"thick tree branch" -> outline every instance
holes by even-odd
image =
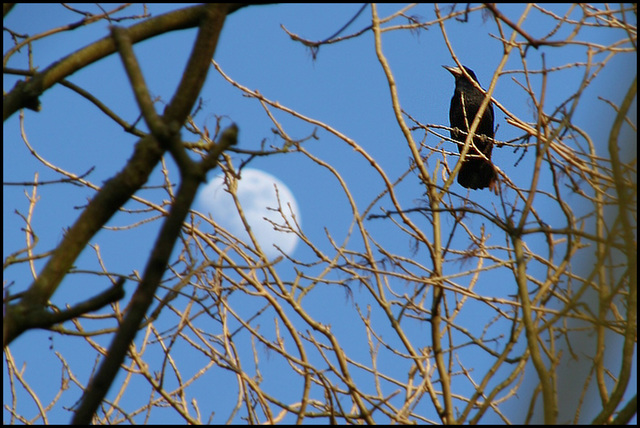
[[[182,175],[182,182],[170,212],[163,225],[146,266],[143,278],[132,298],[130,308],[121,324],[97,373],[86,390],[72,423],[84,425],[91,423],[91,418],[106,395],[120,367],[144,317],[152,303],[156,291],[164,273],[173,248],[200,184],[205,176],[199,171],[195,172],[191,171]],[[232,125],[223,134],[219,142],[209,156],[216,157],[226,149],[236,143],[238,130],[236,126]],[[217,163],[213,160],[204,159],[203,165],[214,167]]]

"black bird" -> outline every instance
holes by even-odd
[[[488,104],[473,137],[473,144],[485,155],[488,160],[483,159],[471,144],[457,177],[458,183],[465,188],[478,189],[489,188],[497,194],[498,187],[496,170],[490,160],[493,147],[494,129],[494,118],[492,102]],[[464,75],[460,68],[444,66],[455,78],[455,91],[451,101],[449,114],[452,139],[459,142],[458,147],[459,152],[462,152],[469,128],[473,122],[485,97],[483,93],[473,85],[470,79]],[[479,83],[475,74],[471,69],[464,67],[470,77]]]

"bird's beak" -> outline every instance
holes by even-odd
[[[449,71],[454,77],[458,77],[462,75],[463,74],[459,67],[452,67],[444,65],[442,67]]]

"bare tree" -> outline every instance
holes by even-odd
[[[20,114],[22,139],[36,160],[59,176],[57,187],[89,189],[92,197],[58,243],[41,243],[31,221],[47,182],[13,183],[29,189],[29,213],[22,213],[25,243],[10,242],[4,266],[5,423],[49,422],[49,413],[72,406],[74,423],[145,422],[170,412],[172,422],[215,423],[479,423],[496,420],[508,423],[559,422],[627,423],[636,414],[635,371],[637,295],[636,126],[629,114],[636,100],[637,81],[619,81],[626,95],[620,100],[601,99],[613,112],[607,145],[597,143],[573,121],[577,109],[595,101],[588,91],[615,57],[637,54],[636,4],[598,9],[588,5],[569,5],[564,16],[541,5],[527,5],[516,22],[495,5],[435,7],[432,21],[411,15],[411,5],[382,17],[374,4],[367,27],[318,42],[282,29],[314,53],[369,34],[390,95],[388,109],[405,139],[397,146],[410,161],[403,172],[392,175],[363,145],[329,123],[307,116],[243,84],[212,59],[226,17],[238,9],[232,6],[194,6],[158,16],[127,16],[140,22],[125,28],[118,8],[45,33],[25,36],[4,28],[15,44],[5,51],[5,73],[26,77],[4,94],[4,119]],[[384,47],[385,36],[397,32],[439,32],[455,63],[462,66],[448,35],[452,25],[463,25],[481,14],[503,53],[485,92],[495,109],[519,135],[505,142],[496,134],[495,146],[518,154],[512,162],[530,165],[531,180],[513,179],[497,164],[500,191],[491,204],[480,203],[455,184],[461,161],[447,124],[426,124],[402,106],[391,62]],[[307,256],[269,258],[249,226],[236,191],[243,167],[257,157],[292,157],[321,172],[339,188],[334,209],[351,212],[346,236],[325,232],[329,246],[311,238],[285,204],[274,207],[283,219],[272,227],[297,236]],[[48,162],[31,144],[21,109],[39,109],[40,97],[55,85],[65,85],[139,140],[129,161],[100,186],[83,175]],[[236,147],[238,128],[218,126],[212,132],[198,124],[196,103],[209,69],[261,108],[272,124],[278,143],[258,151]],[[199,29],[180,85],[160,116],[144,81],[132,45],[184,27]],[[110,54],[121,57],[144,124],[127,122],[97,97],[65,79]],[[48,329],[57,344],[72,343],[74,353],[57,352],[60,388],[51,398],[25,379],[21,355],[12,352],[19,338],[34,334],[32,329]],[[143,274],[113,271],[101,258],[98,242],[122,229],[142,227],[150,222],[160,224]],[[109,19],[111,33],[47,67],[32,63],[20,70],[7,65],[23,49],[37,49],[37,41],[59,33]],[[207,171],[217,167],[225,174],[225,184],[248,231],[248,240],[235,236],[215,219],[190,207]],[[366,165],[361,172],[377,196],[363,203],[332,158],[315,152],[309,144],[319,131],[331,136]],[[68,301],[65,308],[50,303],[64,279],[89,274],[112,285],[82,302]],[[560,104],[549,105],[549,80],[559,73],[582,69],[582,79]],[[517,115],[507,101],[494,98],[497,83],[510,78],[532,110],[534,120]],[[559,51],[580,47],[584,58],[547,68],[543,51]],[[344,303],[339,312],[317,310],[313,300],[322,293]],[[552,30],[536,33],[522,25],[530,14],[542,15]],[[78,376],[73,353],[95,362],[93,373]],[[98,269],[76,265],[81,251],[93,248]],[[618,38],[608,44],[595,42],[582,33],[612,32]],[[294,135],[290,123],[306,124],[315,130],[309,135]],[[421,194],[407,198],[402,186],[417,182]],[[143,192],[153,186],[163,192],[164,205]],[[127,226],[106,226],[114,214],[130,219]],[[132,296],[122,301],[125,283],[137,284]],[[146,182],[158,164],[162,172],[158,182]],[[530,68],[532,52],[541,58],[542,67]],[[172,183],[172,164],[179,170],[179,185]],[[32,284],[25,284],[24,266],[32,276]],[[516,57],[522,66],[506,68]],[[588,401],[590,420],[582,419]]]

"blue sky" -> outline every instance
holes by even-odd
[[[407,169],[410,154],[392,112],[386,79],[374,53],[372,33],[321,48],[315,60],[303,45],[293,42],[279,25],[306,39],[321,40],[332,34],[353,16],[360,5],[341,4],[337,5],[274,5],[244,8],[227,19],[214,57],[223,70],[239,83],[307,116],[328,124],[359,143],[394,179]],[[95,107],[59,85],[44,93],[41,112],[25,111],[26,127],[31,142],[40,154],[52,163],[80,175],[95,166],[88,179],[98,185],[113,175],[130,156],[135,137],[123,133],[116,124],[105,120]],[[430,26],[428,31],[384,33],[383,48],[395,77],[403,109],[422,123],[448,125],[448,108],[455,81],[441,65],[455,65],[437,26]],[[341,243],[350,227],[350,211],[335,179],[300,155],[259,157],[249,165],[273,175],[289,186],[299,204],[305,233],[327,251],[330,247],[325,230]],[[282,143],[272,132],[273,125],[255,100],[246,98],[212,69],[201,95],[205,106],[195,123],[213,128],[216,116],[225,116],[224,124],[233,121],[240,127],[239,148],[250,150]],[[316,131],[319,139],[304,144],[315,155],[330,162],[343,175],[361,210],[382,190],[382,184],[365,160],[334,136],[276,110],[275,115],[293,139],[302,139]],[[581,104],[573,120],[592,137],[598,153],[606,157],[606,141],[615,112],[597,97],[602,95],[618,105],[637,70],[635,53],[615,56],[583,96],[590,101]],[[134,46],[151,93],[167,102],[178,84],[196,30],[171,33]],[[486,89],[502,55],[502,44],[497,40],[494,22],[475,12],[466,23],[448,21],[446,30],[458,58],[474,71]],[[69,190],[68,185],[41,186],[33,223],[40,240],[39,252],[54,248],[93,192],[86,189]],[[69,80],[94,94],[126,120],[133,121],[139,113],[118,56],[112,55],[71,76]],[[121,272],[142,271],[160,222],[155,223],[124,232],[99,234],[95,241],[110,270]],[[41,181],[59,177],[34,160],[20,139],[19,118],[17,113],[3,125],[3,180],[11,182],[32,181],[36,171]],[[43,390],[55,392],[57,385],[46,385],[51,365],[60,366],[49,346],[69,350],[66,345],[45,332],[28,332],[11,346],[15,359],[27,361],[27,377],[43,380]],[[33,62],[41,68],[108,34],[106,21],[89,27],[43,39],[34,45]],[[5,20],[5,26],[19,32],[33,34],[79,19],[58,5],[18,5]],[[14,210],[26,213],[28,204],[23,192],[32,192],[29,187],[5,186],[3,193],[3,257],[24,247],[23,222]],[[350,320],[337,313],[343,308],[336,300],[350,307],[342,290],[317,290],[317,306],[308,310],[348,336]],[[508,74],[501,76],[493,96],[519,117],[534,123],[534,110],[519,87]],[[533,150],[515,167],[521,153],[506,147],[494,150],[494,162],[518,185],[524,187],[531,180]],[[577,91],[583,68],[572,68],[549,75],[546,106],[551,109]],[[544,54],[547,68],[585,60],[584,46],[568,46],[560,49],[544,47],[527,55],[528,67],[539,69]],[[369,222],[371,229],[392,251],[412,255],[412,241],[398,238],[383,220]],[[53,299],[58,304],[92,295],[94,288],[79,285],[84,281],[96,281],[95,276],[66,281]],[[413,174],[398,189],[407,208],[420,204],[424,189]],[[26,265],[5,269],[4,283],[15,282],[12,293],[22,290],[31,280]],[[535,11],[522,27],[540,38],[553,29],[553,22]],[[609,45],[623,37],[620,32],[584,28],[578,37]],[[496,110],[497,139],[510,140],[522,132],[506,124],[503,113]],[[423,20],[435,20],[433,5],[417,5],[409,13]],[[469,198],[490,208],[500,201],[486,192],[471,192]],[[354,32],[370,24],[369,7],[345,33]],[[500,10],[515,21],[524,7],[520,5],[500,5]],[[77,265],[97,269],[94,255],[87,248]],[[8,67],[26,68],[26,50],[9,61]],[[506,294],[514,294],[499,272],[491,280]],[[506,70],[522,70],[521,60],[515,52],[507,63]],[[150,5],[150,12],[155,15],[177,8],[171,5]],[[80,361],[80,378],[85,381],[93,362]],[[56,411],[51,422],[66,423],[69,417],[68,411]],[[541,206],[548,224],[556,227],[556,213]],[[397,10],[398,5],[379,5],[380,17]],[[109,225],[130,224],[131,217],[115,216]],[[311,251],[299,245],[295,257],[311,258]],[[11,90],[16,78],[4,75],[4,92]],[[571,28],[564,25],[554,38],[564,39]],[[161,184],[160,171],[155,171],[149,184]],[[152,200],[159,192],[147,189],[141,193]],[[434,147],[439,142],[431,133],[425,143]],[[417,325],[416,337],[428,335],[428,330]],[[541,77],[532,76],[532,87],[540,88]],[[427,259],[424,247],[412,257]],[[177,171],[168,161],[174,182],[178,181]],[[5,31],[4,52],[12,44]],[[469,224],[479,229],[483,221],[473,219]],[[632,147],[620,147],[625,154],[635,153]],[[561,15],[568,6],[552,6]],[[376,205],[389,208],[388,198]],[[9,386],[3,381],[5,398]],[[236,166],[243,157],[234,156]],[[415,130],[414,139],[424,135]],[[459,187],[451,190],[465,194]],[[440,6],[444,14],[449,6]]]

